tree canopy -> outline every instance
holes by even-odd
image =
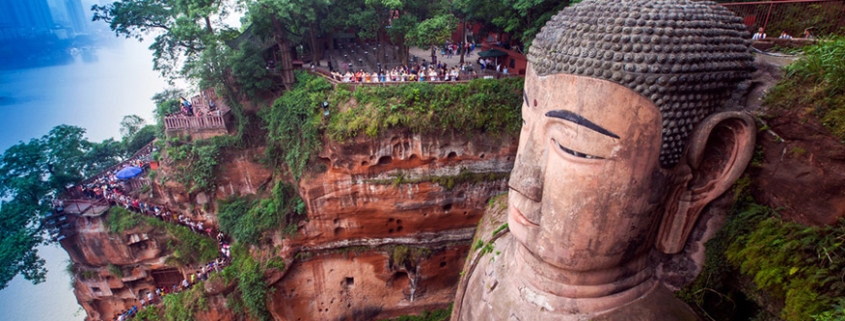
[[[232,30],[221,21],[228,13],[224,0],[122,0],[104,5],[95,5],[91,8],[94,13],[93,21],[106,21],[117,36],[142,40],[146,36],[154,36],[154,41],[150,47],[154,55],[154,68],[170,78],[189,77],[198,65],[193,63],[205,49],[217,43],[222,35],[230,34]]]
[[[50,210],[51,201],[66,189],[84,178],[99,172],[118,162],[119,143],[111,139],[98,143],[88,141],[84,136],[85,130],[76,126],[61,125],[53,128],[48,134],[28,142],[20,142],[7,149],[0,157],[0,198],[5,200],[0,205],[0,261],[4,262],[0,267],[0,289],[5,288],[10,280],[20,273],[26,279],[36,283],[43,282],[46,274],[44,265],[45,261],[38,257],[36,247],[48,241],[43,238],[40,218]]]

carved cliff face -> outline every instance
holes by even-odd
[[[658,162],[661,143],[661,116],[654,104],[628,88],[605,80],[565,74],[538,76],[529,65],[525,86],[525,98],[522,111],[524,121],[514,168],[510,182],[508,222],[512,235],[532,253],[543,261],[567,270],[583,271],[609,268],[644,254],[652,245],[659,215],[655,211],[665,193],[666,177]]]

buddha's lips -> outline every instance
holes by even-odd
[[[539,227],[539,225],[530,221],[512,204],[510,204],[509,209],[509,215],[512,216],[515,221],[523,225],[530,227]]]

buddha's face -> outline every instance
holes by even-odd
[[[513,236],[531,252],[545,262],[568,270],[585,271],[609,268],[639,256],[652,247],[660,218],[656,210],[664,198],[669,175],[660,168],[658,159],[661,142],[661,116],[653,103],[626,87],[605,80],[565,74],[537,76],[529,65],[526,78],[522,116],[524,121],[520,136],[519,147],[510,183],[508,223]]]

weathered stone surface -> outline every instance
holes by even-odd
[[[495,138],[476,136],[470,139],[458,134],[436,135],[422,135],[401,131],[394,131],[375,140],[364,136],[345,143],[327,142],[319,157],[328,170],[308,175],[300,182],[300,190],[308,208],[308,222],[302,225],[295,243],[311,247],[329,243],[365,239],[382,239],[397,238],[422,233],[440,233],[476,226],[488,199],[506,190],[506,177],[511,168],[515,145],[510,137]],[[461,171],[483,174],[477,181],[462,183],[456,177],[452,189],[429,181],[460,175]]]
[[[811,111],[796,107],[791,110],[770,110],[767,123],[770,128],[758,134],[759,151],[749,172],[752,176],[753,185],[751,190],[756,200],[773,208],[777,208],[785,219],[809,225],[832,224],[845,214],[845,148],[840,139],[831,134]]]
[[[419,312],[425,309],[445,308],[453,298],[461,263],[468,249],[468,245],[458,245],[434,250],[430,256],[417,262],[412,270],[394,266],[389,252],[373,251],[334,253],[319,255],[296,264],[279,283],[275,284],[270,306],[276,320],[372,320]]]
[[[747,32],[738,17],[711,1],[609,1],[595,0],[569,6],[553,17],[536,37],[529,54],[519,147],[509,182],[507,209],[487,213],[477,233],[487,233],[492,227],[485,224],[507,220],[508,232],[489,236],[480,234],[482,250],[471,255],[457,294],[452,320],[698,320],[698,316],[680,300],[675,299],[661,279],[652,252],[670,255],[682,253],[703,210],[730,189],[752,157],[756,133],[754,119],[747,113],[729,110],[726,105],[743,100],[752,66]]]

